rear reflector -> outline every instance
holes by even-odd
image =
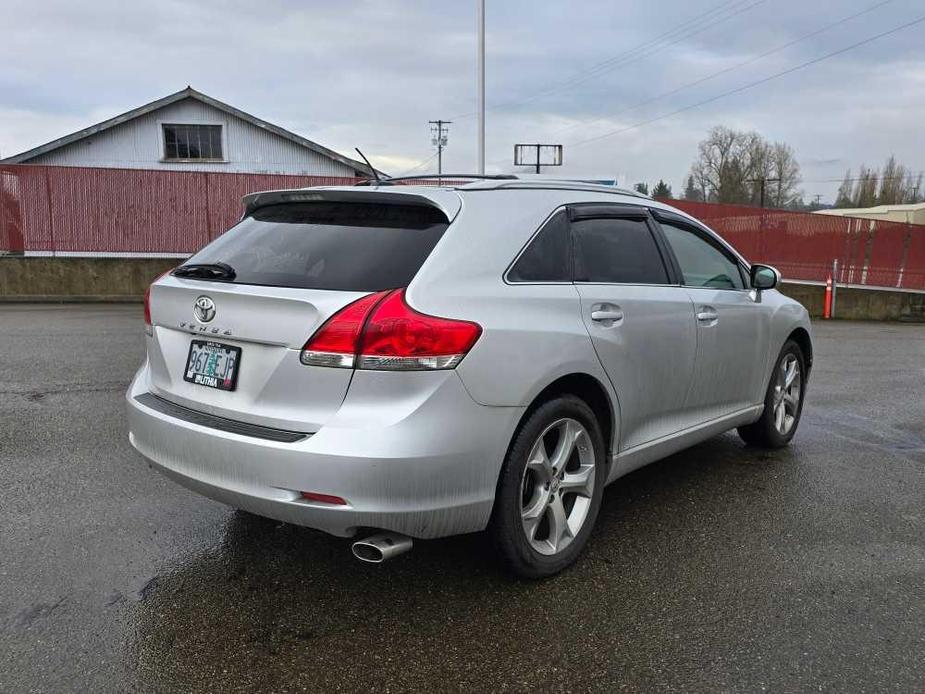
[[[335,505],[347,505],[347,502],[343,498],[336,496],[312,492],[302,491],[301,496],[304,500],[320,502]]]
[[[481,326],[472,322],[430,316],[414,310],[406,302],[404,288],[367,296],[349,305],[330,318],[308,342],[301,353],[302,364],[374,370],[429,370],[454,368],[468,352],[481,334]]]

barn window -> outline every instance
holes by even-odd
[[[188,125],[174,124],[163,124],[164,144],[164,160],[198,160],[223,161],[222,136],[221,125],[210,125],[192,124]]]

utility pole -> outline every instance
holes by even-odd
[[[438,120],[428,121],[431,125],[432,139],[432,144],[437,147],[438,157],[438,183],[441,183],[442,173],[442,153],[443,149],[447,144],[448,125],[452,123],[451,121]]]
[[[760,207],[765,209],[766,193],[766,182],[779,182],[779,196],[780,194],[780,186],[783,180],[779,177],[769,178],[764,176],[758,177],[760,178],[747,179],[748,182],[760,184]]]
[[[485,172],[485,0],[477,0],[478,4],[478,66],[477,70],[478,76],[477,82],[478,102],[478,173],[483,176]]]

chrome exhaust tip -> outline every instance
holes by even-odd
[[[352,543],[352,554],[359,560],[370,563],[381,563],[412,549],[413,541],[410,537],[394,533],[387,532],[371,536],[365,539]]]

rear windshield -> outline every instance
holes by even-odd
[[[376,291],[407,286],[420,268],[449,225],[445,215],[436,208],[424,206],[333,202],[278,203],[260,208],[191,258],[186,263],[225,263],[235,270],[235,283],[287,287],[351,291]]]

